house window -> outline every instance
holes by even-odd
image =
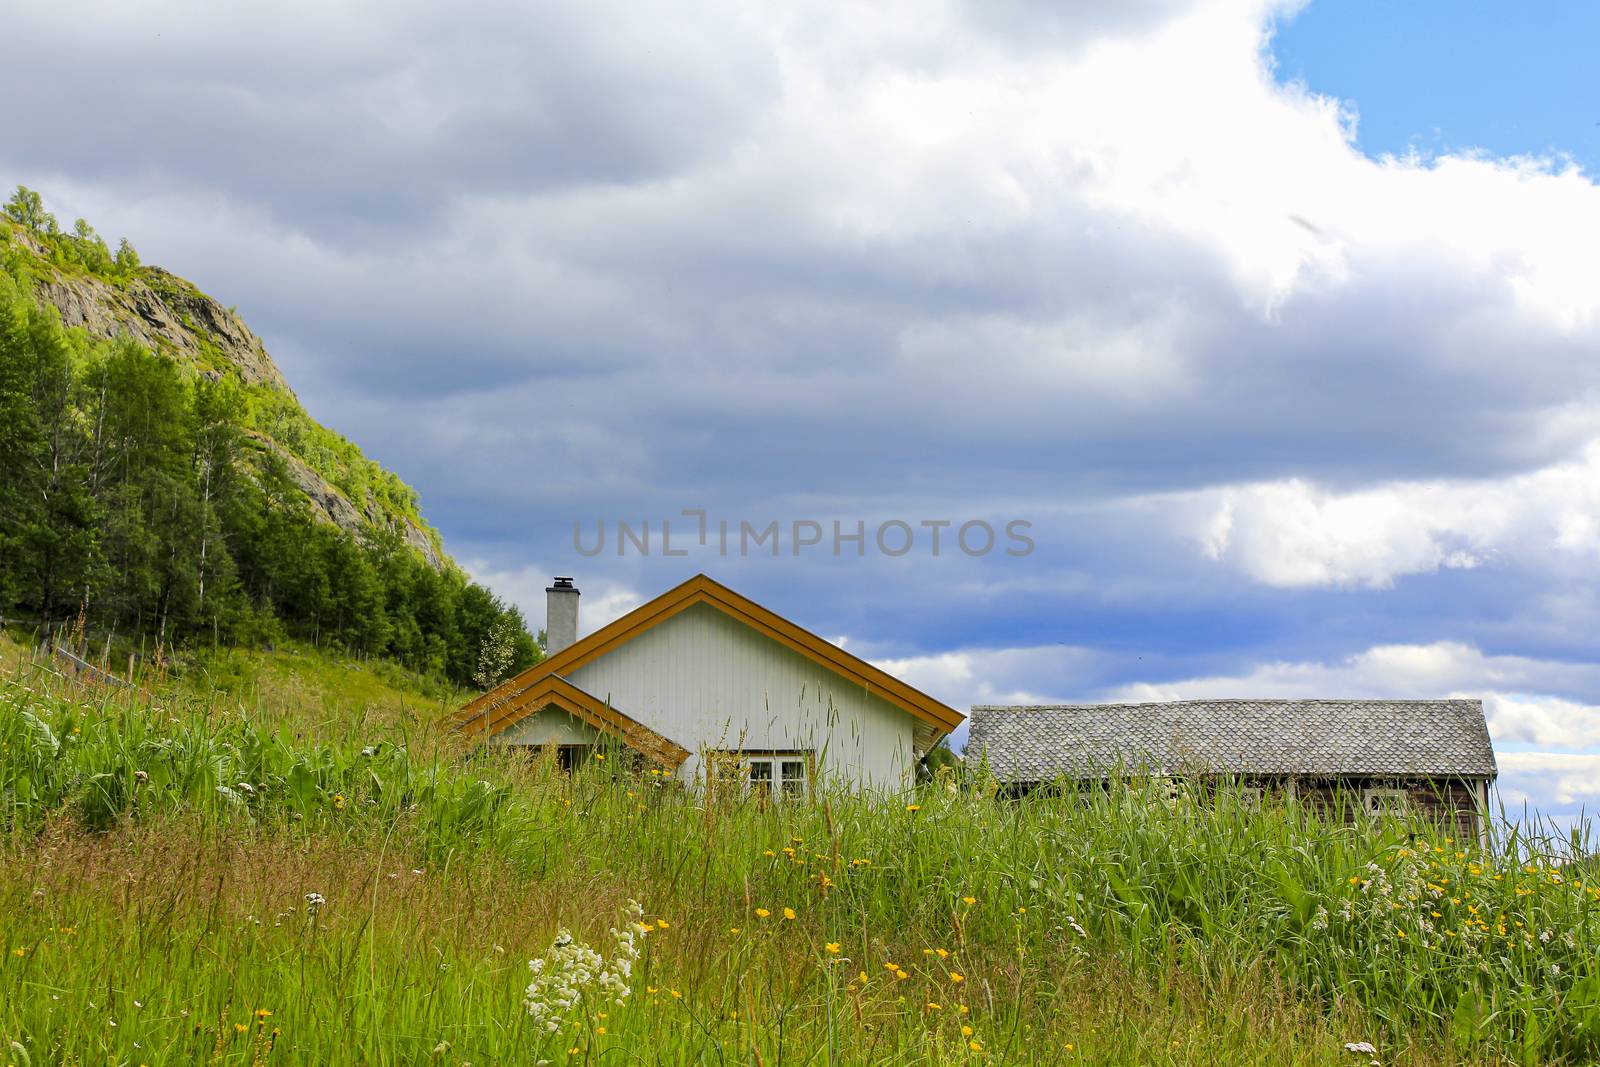
[[[1370,816],[1396,816],[1403,815],[1409,806],[1407,793],[1403,789],[1389,788],[1366,788],[1363,793],[1364,808]]]
[[[764,799],[791,800],[805,798],[809,793],[813,756],[810,752],[734,752],[713,753],[708,763],[708,780],[717,790],[731,785],[739,787],[745,795]]]

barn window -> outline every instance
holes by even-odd
[[[1364,808],[1369,815],[1378,816],[1395,816],[1402,815],[1408,810],[1409,802],[1408,795],[1404,790],[1395,788],[1366,788],[1363,793]]]

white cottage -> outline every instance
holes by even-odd
[[[557,578],[548,591],[547,658],[466,705],[453,717],[460,731],[483,736],[489,744],[555,747],[564,767],[580,763],[604,736],[621,743],[689,785],[732,783],[781,798],[808,796],[817,782],[892,791],[911,783],[919,758],[963,720],[963,714],[703,575],[698,575],[580,640],[576,638],[579,592],[568,578]]]

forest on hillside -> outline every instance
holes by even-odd
[[[200,643],[266,646],[291,636],[355,654],[388,657],[414,670],[457,684],[484,686],[537,660],[539,652],[519,613],[448,563],[436,569],[397,535],[374,527],[358,535],[317,519],[278,452],[250,428],[248,391],[232,375],[199,373],[127,340],[98,341],[61,325],[57,312],[35,301],[24,273],[8,262],[0,274],[0,615],[46,628],[67,623],[107,641],[158,643],[167,649]],[[125,241],[115,254],[84,223],[68,235],[21,189],[5,209],[7,217],[41,235],[66,256],[88,256],[105,272],[137,270],[137,255]]]

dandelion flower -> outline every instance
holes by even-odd
[[[904,807],[907,812],[915,812],[920,811],[920,805],[916,804],[909,804]]]
[[[785,920],[795,920],[797,916],[793,908],[789,907],[785,907],[783,910],[783,916]]]
[[[963,1036],[972,1036],[974,1032],[973,1028],[969,1025],[964,1024],[961,1028],[961,1032]]]
[[[984,1049],[980,1042],[973,1040],[968,1043],[969,1049],[974,1052],[980,1052]]]
[[[755,913],[758,918],[764,919],[770,916],[771,912],[767,909],[759,907],[755,909]]]

